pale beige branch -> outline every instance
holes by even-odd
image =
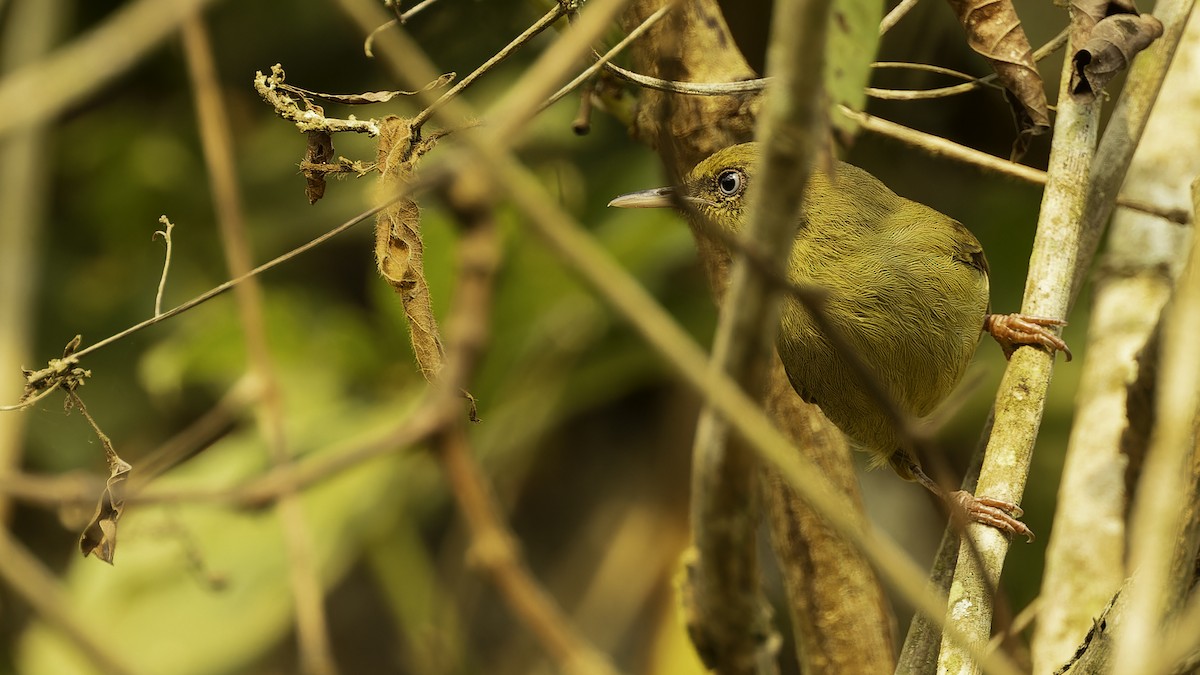
[[[176,31],[185,19],[199,11],[213,0],[137,0],[120,7],[100,25],[45,58],[8,75],[0,83],[0,109],[6,112],[0,116],[0,138],[27,124],[50,121],[65,109],[93,93],[124,72],[153,48]]]
[[[1058,504],[1047,549],[1041,594],[1045,601],[1033,635],[1032,653],[1035,672],[1051,672],[1067,662],[1126,577],[1126,476],[1131,459],[1123,436],[1131,433],[1126,411],[1136,405],[1127,390],[1140,375],[1138,357],[1159,320],[1159,315],[1185,259],[1190,231],[1137,212],[1118,210],[1113,219],[1106,252],[1098,269],[1076,410],[1058,494]],[[1200,15],[1196,15],[1176,54],[1125,181],[1124,191],[1163,206],[1186,210],[1189,203],[1188,184],[1200,171],[1200,135],[1178,133],[1178,129],[1193,123],[1195,110],[1200,106]],[[1139,66],[1150,53],[1143,53],[1128,81],[1121,102],[1148,88],[1140,80],[1159,79],[1161,72]],[[1114,171],[1101,157],[1116,143],[1102,139],[1093,173]],[[1131,142],[1127,125],[1119,122],[1105,131]]]
[[[1031,258],[1022,310],[1026,315],[1066,318],[1087,188],[1077,178],[1089,173],[1099,121],[1099,106],[1071,101],[1066,85],[1073,63],[1064,58],[1063,79],[1044,196]],[[1040,350],[1018,349],[1012,356],[997,395],[994,421],[975,494],[1020,504],[1049,387],[1054,355]],[[993,606],[992,589],[996,589],[1010,542],[1008,536],[994,528],[975,523],[967,525],[967,532],[975,541],[980,555],[975,556],[961,544],[947,612],[975,646],[984,646],[991,636]],[[938,664],[939,673],[951,675],[978,673],[981,666],[956,641],[944,638]]]
[[[22,394],[22,384],[17,376],[31,359],[31,344],[36,323],[35,302],[37,293],[39,232],[46,231],[46,212],[49,200],[48,124],[38,123],[6,138],[0,138],[0,289],[5,289],[0,295],[0,337],[0,402],[15,400]],[[9,11],[0,40],[0,73],[6,73],[39,59],[48,51],[64,24],[64,3],[60,0],[18,3]],[[28,417],[22,415],[0,415],[0,477],[5,477],[21,463],[22,442]],[[8,500],[0,498],[0,522],[7,522],[10,509]],[[23,107],[36,106],[36,101],[24,100],[18,104]]]
[[[201,16],[195,14],[183,23],[184,52],[194,92],[201,138],[223,250],[232,276],[244,275],[254,268],[236,177],[237,165],[225,106],[217,78],[210,41]],[[289,575],[294,602],[301,666],[307,675],[335,675],[338,671],[332,652],[324,609],[324,598],[312,539],[298,495],[290,492],[281,495],[277,506],[288,553]],[[261,287],[255,278],[235,287],[235,297],[248,354],[248,366],[262,385],[260,428],[273,465],[286,465],[292,462],[284,429],[286,412],[280,386],[267,340]]]

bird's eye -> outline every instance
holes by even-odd
[[[741,171],[734,169],[727,169],[719,175],[716,182],[718,190],[723,197],[733,197],[741,193],[744,187],[744,175]]]

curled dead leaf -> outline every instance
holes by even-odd
[[[79,409],[95,432],[104,449],[110,473],[105,488],[102,492],[94,515],[81,534],[79,542],[81,552],[85,557],[92,554],[111,565],[114,559],[118,522],[123,512],[125,483],[132,468],[130,464],[118,456],[110,440],[92,417],[81,399],[75,391],[70,390],[67,401]]]
[[[92,554],[111,565],[114,558],[118,522],[123,512],[124,504],[124,487],[132,466],[113,453],[109,460],[110,476],[100,497],[95,513],[81,534],[79,542],[81,553],[85,556]]]
[[[408,321],[414,354],[423,375],[429,381],[434,380],[442,367],[444,351],[436,319],[433,313],[430,291],[423,270],[423,247],[420,231],[420,209],[414,200],[405,197],[380,212],[377,217],[375,251],[378,268],[381,274],[399,295]],[[386,195],[389,188],[404,184],[413,178],[419,158],[433,146],[432,137],[414,145],[411,126],[405,119],[390,117],[382,121],[378,149],[378,166],[381,172],[380,187]]]
[[[1123,14],[1139,15],[1133,0],[1072,0],[1071,5],[1072,24],[1071,29],[1071,42],[1077,46],[1085,43],[1098,23],[1107,17]]]
[[[1049,129],[1049,110],[1043,82],[1033,57],[1033,51],[1011,0],[948,0],[966,31],[969,46],[988,60],[1008,93],[1016,115],[1019,133],[1024,137],[1041,134]]]
[[[1146,48],[1163,33],[1162,22],[1150,15],[1117,14],[1103,19],[1096,23],[1083,46],[1072,56],[1074,66],[1071,77],[1071,94],[1077,100],[1090,103],[1118,72],[1127,68],[1136,54]]]

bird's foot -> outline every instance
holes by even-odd
[[[1024,345],[1039,346],[1054,354],[1057,350],[1065,353],[1067,362],[1072,359],[1072,354],[1066,343],[1053,332],[1052,328],[1067,325],[1063,320],[1012,313],[1014,314],[988,314],[984,321],[984,330],[992,336],[999,343],[1007,358],[1011,358],[1017,347]]]
[[[955,513],[953,517],[957,517],[992,526],[1008,534],[1017,534],[1025,536],[1028,542],[1032,542],[1035,537],[1031,529],[1019,520],[1023,513],[1019,506],[1014,503],[986,497],[977,497],[963,489],[948,494],[946,500]]]

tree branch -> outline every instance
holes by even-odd
[[[253,267],[249,241],[245,228],[240,194],[236,182],[236,164],[232,135],[218,82],[211,44],[201,16],[195,13],[183,25],[184,52],[194,92],[198,123],[222,246],[231,276],[246,275]],[[312,542],[302,506],[296,492],[284,492],[276,503],[287,551],[288,570],[293,599],[301,667],[309,675],[336,675],[338,669],[332,653],[324,607],[324,597]],[[273,466],[288,466],[292,461],[284,428],[286,414],[282,392],[268,344],[261,287],[255,278],[234,288],[249,363],[248,367],[262,383],[262,395],[256,402],[261,406],[260,430]]]
[[[1127,474],[1134,459],[1126,442],[1138,405],[1130,380],[1141,380],[1151,363],[1140,363],[1139,355],[1153,332],[1179,271],[1186,259],[1188,231],[1139,213],[1119,210],[1113,219],[1106,252],[1097,275],[1075,417],[1066,454],[1055,513],[1041,587],[1042,608],[1032,640],[1034,672],[1050,672],[1067,662],[1128,574],[1126,567]],[[1117,137],[1126,154],[1138,145],[1123,189],[1129,194],[1146,197],[1161,206],[1185,209],[1189,201],[1188,183],[1200,170],[1200,137],[1176,133],[1181,124],[1191,125],[1200,95],[1200,15],[1169,70],[1156,55],[1169,49],[1174,26],[1168,21],[1165,37],[1137,59],[1117,107],[1120,112],[1106,128],[1092,170],[1094,182],[1107,182],[1124,158],[1112,159]],[[1154,95],[1146,80],[1157,82],[1167,75],[1152,118],[1142,123],[1149,109],[1144,103],[1130,105],[1130,99]],[[1092,185],[1084,217],[1106,217],[1102,195],[1112,192]],[[1147,131],[1140,145],[1135,137],[1142,127]],[[1129,120],[1130,107],[1141,112]]]
[[[1094,151],[1100,107],[1097,103],[1081,104],[1071,98],[1068,85],[1073,61],[1065,57],[1046,187],[1032,252],[1022,311],[1027,315],[1066,318],[1087,188],[1077,178],[1087,175]],[[1049,385],[1054,355],[1038,349],[1018,349],[1011,358],[996,399],[994,423],[975,494],[1017,503],[1021,501]],[[974,645],[982,646],[990,639],[993,604],[992,589],[996,589],[1010,541],[1001,530],[972,522],[965,533],[976,542],[980,556],[971,555],[966,537],[960,545],[948,612]],[[979,667],[961,645],[944,637],[938,663],[939,673],[976,673]],[[1076,47],[1070,44],[1066,54],[1071,55]]]
[[[778,325],[779,291],[760,268],[760,264],[785,271],[799,222],[799,208],[821,132],[815,102],[820,101],[821,77],[829,1],[782,0],[775,5],[767,68],[780,84],[767,93],[758,130],[764,148],[749,209],[748,238],[769,256],[762,262],[738,258],[734,264],[713,347],[712,367],[721,369],[753,396],[762,396]],[[757,552],[757,461],[752,451],[728,436],[728,426],[710,406],[701,413],[693,453],[691,526],[697,557],[689,574],[691,608],[688,631],[708,665],[720,673],[777,672],[774,633],[762,609]]]

